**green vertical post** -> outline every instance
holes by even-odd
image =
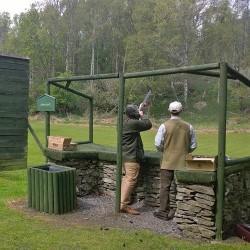
[[[32,183],[31,172],[31,168],[29,168],[27,169],[28,185],[28,206],[29,208],[32,207]]]
[[[53,176],[52,172],[48,172],[48,208],[49,214],[53,214],[54,212],[54,195],[53,191],[54,193],[53,188],[54,190],[53,183]]]
[[[224,178],[225,160],[225,156],[226,134],[226,121],[227,99],[227,64],[223,61],[220,65],[220,76],[219,99],[219,129],[218,134],[219,132],[218,139],[218,156],[217,177],[217,181],[216,204],[216,214],[215,218],[216,232],[216,240],[222,240],[223,213],[224,195]]]
[[[39,210],[40,212],[44,212],[44,191],[43,187],[44,187],[43,175],[43,171],[40,171],[38,172],[39,176],[39,189],[40,195],[39,193],[40,203]]]
[[[89,113],[89,141],[92,142],[93,142],[93,98],[89,99],[90,110]]]
[[[43,177],[44,187],[43,185],[44,193],[44,212],[47,213],[49,212],[49,205],[48,190],[48,175],[46,171],[43,171]]]
[[[58,187],[59,177],[58,173],[54,173],[56,174],[52,174],[53,186],[53,196],[54,198],[53,203],[54,201],[53,206],[54,207],[53,212],[54,214],[58,214],[60,213],[59,210],[60,212],[59,203],[59,192]]]
[[[35,174],[35,202],[36,210],[39,211],[40,209],[40,185],[39,172],[36,168],[34,172]]]
[[[45,119],[46,129],[45,127],[46,135],[45,141],[46,143],[46,147],[48,147],[48,142],[47,137],[50,136],[50,113],[48,110],[46,113]],[[49,81],[46,86],[46,94],[50,95],[50,86]],[[47,158],[46,161],[47,163]]]
[[[115,210],[118,214],[120,212],[120,208],[121,190],[121,184],[122,164],[122,141],[123,121],[123,113],[124,99],[125,83],[125,79],[123,75],[124,74],[120,74],[119,89],[119,96],[118,111],[118,115],[117,134],[117,158],[116,177],[116,193]]]

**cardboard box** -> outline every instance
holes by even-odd
[[[71,142],[72,138],[66,137],[60,137],[52,136],[48,136],[48,148],[50,149],[64,151],[75,151],[77,148],[77,144]]]
[[[215,157],[199,156],[193,156],[190,154],[189,153],[186,157],[187,168],[188,170],[205,171],[216,171],[216,159]]]

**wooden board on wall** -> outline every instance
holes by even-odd
[[[29,59],[27,58],[0,55],[0,170],[10,170],[23,168],[27,168],[27,152],[28,130],[28,111],[29,89]]]

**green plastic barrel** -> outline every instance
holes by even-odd
[[[28,206],[38,211],[47,213],[52,214],[61,214],[69,212],[76,208],[76,172],[75,168],[68,167],[55,165],[42,165],[44,166],[39,166],[28,168]]]

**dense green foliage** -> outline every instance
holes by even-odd
[[[30,95],[31,113],[35,111],[34,100],[45,92],[44,84],[48,78],[62,76],[99,74],[121,72],[135,72],[203,64],[225,61],[249,77],[250,56],[249,51],[250,40],[249,11],[248,0],[194,0],[137,0],[73,0],[69,1],[61,0],[40,0],[25,12],[11,19],[7,12],[0,13],[0,53],[30,57],[30,68],[31,76]],[[214,104],[217,99],[217,79],[205,77],[194,77],[190,75],[182,74],[176,75],[136,79],[127,81],[125,101],[139,103],[149,88],[153,90],[154,97],[158,102],[154,109],[158,111],[167,103],[173,99],[183,101],[188,110],[195,102],[202,101]],[[100,112],[112,112],[117,110],[117,80],[90,82],[86,84],[80,82],[74,87],[94,97],[96,110]],[[86,113],[85,104],[74,97],[56,90],[51,93],[56,97],[59,114],[80,113]],[[231,85],[235,107],[234,111],[245,110],[249,107],[249,89],[241,89],[236,82]],[[210,86],[214,89],[212,96],[206,86]]]

